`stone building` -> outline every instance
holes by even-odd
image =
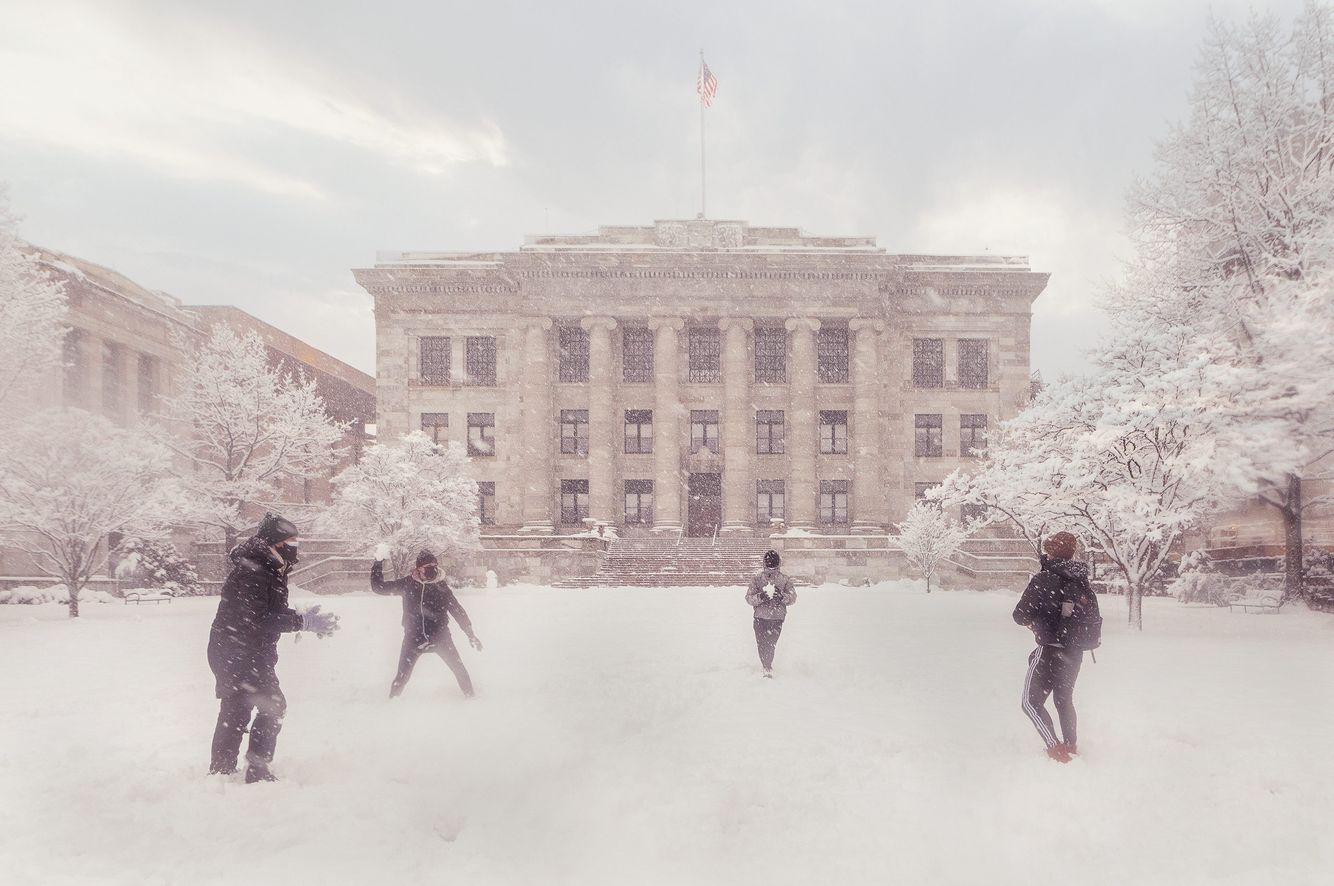
[[[883,534],[930,486],[970,459],[988,428],[1016,413],[1030,397],[1030,309],[1049,276],[1032,270],[1024,257],[893,255],[866,237],[816,237],[791,228],[757,227],[740,221],[693,220],[601,229],[595,235],[533,237],[516,251],[496,253],[391,252],[353,275],[374,298],[377,338],[377,423],[381,441],[415,430],[466,445],[481,491],[482,520],[493,535],[575,533],[597,522],[615,524],[623,535],[767,536],[775,523],[829,537]]]

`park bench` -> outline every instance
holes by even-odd
[[[1239,593],[1227,601],[1231,611],[1241,611],[1245,613],[1268,614],[1278,614],[1282,605],[1282,592],[1269,590],[1249,593]]]
[[[138,604],[150,602],[154,603],[167,602],[171,603],[173,599],[172,595],[158,592],[127,592],[124,596],[124,603],[127,605],[131,602]]]

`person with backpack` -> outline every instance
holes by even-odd
[[[474,686],[449,630],[449,616],[453,616],[474,649],[480,651],[483,646],[473,631],[469,617],[440,573],[436,556],[426,549],[420,552],[409,575],[395,580],[385,580],[383,573],[385,559],[389,556],[389,545],[382,544],[377,547],[371,573],[371,588],[378,595],[399,595],[402,599],[404,636],[397,673],[391,684],[390,698],[398,698],[406,685],[420,656],[427,652],[433,652],[441,657],[454,674],[460,688],[466,698],[474,698]]]
[[[775,550],[768,550],[763,557],[764,568],[751,578],[746,595],[746,600],[754,609],[753,626],[764,678],[772,678],[772,666],[777,644],[786,615],[787,607],[795,603],[797,596],[792,580],[779,570],[780,556]]]
[[[1044,742],[1050,759],[1066,763],[1077,753],[1077,718],[1072,696],[1085,653],[1100,646],[1101,624],[1097,599],[1089,584],[1088,568],[1084,563],[1073,560],[1078,541],[1070,532],[1058,532],[1045,541],[1040,559],[1040,571],[1032,577],[1013,612],[1014,621],[1034,632],[1037,646],[1030,655],[1021,703],[1023,711],[1033,723]],[[1048,695],[1053,697],[1061,727],[1059,739],[1046,706]]]

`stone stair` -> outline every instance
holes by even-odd
[[[613,541],[594,574],[559,581],[554,586],[562,588],[615,587],[678,587],[743,586],[762,566],[762,556],[772,543],[766,538],[646,538],[634,537]]]

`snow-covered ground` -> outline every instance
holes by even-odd
[[[1121,601],[1104,600],[1110,626],[1097,664],[1086,662],[1078,691],[1083,757],[1066,767],[1047,761],[1018,703],[1029,639],[1009,618],[1012,593],[932,593],[897,584],[873,589],[806,589],[790,615],[778,649],[778,680],[759,679],[748,610],[738,589],[557,591],[512,587],[462,596],[487,649],[464,652],[481,697],[465,703],[441,661],[424,657],[403,699],[385,698],[400,641],[398,601],[361,595],[327,601],[342,616],[343,632],[329,641],[284,639],[279,671],[290,705],[276,764],[282,783],[251,786],[203,774],[216,707],[203,649],[215,599],[148,606],[90,605],[75,623],[57,606],[0,606],[0,880],[7,884],[131,884],[294,883],[733,884],[1297,884],[1334,882],[1334,617],[1298,611],[1258,617],[1148,600],[1145,634],[1133,635],[1120,624]]]

